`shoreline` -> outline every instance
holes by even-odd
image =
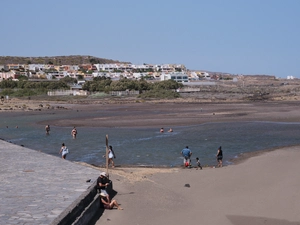
[[[233,158],[226,160],[232,164],[224,165],[222,166],[225,167],[237,165],[241,164],[252,158],[260,156],[268,153],[271,152],[279,150],[285,150],[290,148],[299,147],[300,149],[300,144],[298,145],[290,145],[278,147],[275,147],[251,152],[241,153],[237,156]],[[145,165],[115,165],[115,168],[113,168],[109,167],[109,170],[120,169],[125,168],[129,168],[150,169],[190,169],[192,170],[198,168],[195,166],[190,167],[192,168],[186,168],[182,165],[174,166],[167,166],[161,165],[163,166]],[[106,169],[105,165],[101,166],[99,166],[92,164],[87,163],[78,161],[73,161],[76,163],[89,166],[94,168],[105,169]],[[213,168],[218,168],[214,165],[200,165],[204,168],[208,169]]]
[[[229,158],[227,161],[231,164],[225,165],[222,166],[224,167],[238,165],[254,157],[255,157],[271,152],[278,150],[284,150],[289,148],[298,147],[300,148],[300,144],[298,145],[290,145],[277,147],[269,148],[252,152],[240,153],[236,156],[233,158]],[[126,168],[150,169],[195,169],[198,167],[191,165],[193,166],[189,168],[185,168],[183,165],[171,166],[163,165],[157,166],[159,165],[134,165],[126,164],[124,165],[115,165],[115,168],[113,168],[109,167],[109,170],[119,169]],[[106,169],[106,165],[98,165],[87,163],[80,161],[71,161],[71,162],[79,164],[98,169]],[[4,141],[8,143],[22,147],[24,147],[23,145],[19,145],[12,142],[6,140],[0,137],[0,140]],[[200,165],[204,168],[218,168],[214,165]],[[40,152],[39,150],[31,149],[31,150],[35,151]]]
[[[298,147],[300,148],[300,144],[298,145],[290,145],[278,147],[269,148],[267,149],[250,152],[243,153],[237,154],[239,155],[234,158],[228,161],[233,163],[233,165],[237,165],[242,163],[246,161],[251,158],[259,156],[267,153],[270,152],[278,150],[284,150],[289,148]],[[230,166],[229,164],[228,166]]]

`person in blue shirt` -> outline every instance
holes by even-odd
[[[186,166],[186,167],[190,165],[190,158],[192,154],[191,150],[187,147],[189,146],[186,146],[181,152],[181,153],[184,158],[183,163],[184,161],[184,166]]]

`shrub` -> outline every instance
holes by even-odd
[[[172,99],[180,97],[180,94],[171,90],[158,89],[154,89],[149,91],[143,92],[144,93],[138,95],[138,98],[146,99],[149,98],[168,99]]]

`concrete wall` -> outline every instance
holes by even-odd
[[[50,225],[85,225],[89,224],[92,219],[98,214],[101,209],[100,208],[100,200],[97,188],[97,181],[95,181],[91,187],[85,192],[74,202],[66,209],[62,212],[60,216],[55,219]],[[107,191],[110,196],[112,196],[115,194],[113,189],[113,185],[111,181],[110,184],[107,188]]]

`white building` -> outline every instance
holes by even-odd
[[[175,72],[171,73],[162,73],[160,77],[161,82],[162,81],[166,80],[170,80],[171,79],[176,81],[177,82],[186,82],[190,81],[188,79],[188,75],[186,73],[180,72]]]
[[[46,65],[44,64],[29,64],[28,66],[28,70],[33,71],[41,71],[45,69],[46,67]]]

